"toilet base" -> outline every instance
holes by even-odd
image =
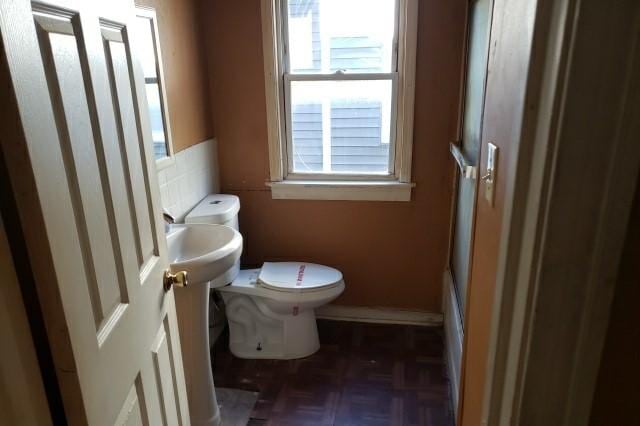
[[[230,331],[230,350],[235,357],[250,359],[294,359],[308,357],[320,348],[315,313],[313,309],[309,309],[299,312],[288,314],[279,314],[272,311],[260,297],[251,297],[246,295],[223,293],[224,295]]]

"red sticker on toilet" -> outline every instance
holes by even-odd
[[[293,309],[293,316],[297,316],[299,312],[299,308],[298,306],[294,306]]]
[[[299,268],[298,274],[297,275],[296,286],[301,286],[303,281],[305,268],[306,268],[306,265],[302,264]]]

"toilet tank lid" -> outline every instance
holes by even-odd
[[[224,194],[211,194],[206,197],[195,207],[191,211],[185,218],[185,223],[197,223],[222,224],[228,221],[238,214],[240,207],[240,202],[238,197],[234,195]]]
[[[258,279],[259,284],[265,287],[282,291],[310,291],[333,286],[338,285],[343,279],[342,273],[336,269],[326,266],[311,263],[299,262],[265,262],[262,267],[259,274]]]

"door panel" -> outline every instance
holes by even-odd
[[[476,0],[469,3],[469,25],[467,66],[465,78],[465,97],[463,118],[462,135],[460,149],[467,162],[476,167],[478,166],[481,136],[481,129],[488,49],[488,38],[490,26],[492,0]],[[451,255],[451,270],[461,315],[464,316],[468,280],[469,274],[473,224],[475,209],[477,180],[473,178],[466,178],[460,175],[457,187],[455,219]]]
[[[172,345],[168,337],[168,322],[166,318],[163,322],[163,326],[159,331],[152,346],[152,352],[158,395],[161,402],[163,424],[168,425],[181,424],[180,419],[180,407],[177,403],[177,383],[175,371],[174,353]]]
[[[113,98],[123,166],[126,172],[127,184],[127,201],[130,207],[129,211],[135,230],[134,234],[138,236],[135,241],[136,252],[139,266],[143,264],[155,250],[155,244],[152,238],[153,234],[151,224],[153,218],[151,214],[152,210],[148,202],[149,197],[134,197],[134,194],[145,193],[145,189],[148,184],[137,159],[141,158],[140,153],[140,138],[134,117],[140,121],[140,111],[136,108],[135,93],[132,89],[128,66],[129,62],[127,50],[129,47],[124,44],[123,28],[112,24],[108,26],[104,21],[101,25],[104,49],[110,81],[111,94]]]
[[[53,290],[36,282],[40,298],[50,322],[49,338],[51,346],[71,344],[64,359],[59,346],[53,357],[63,390],[70,375],[78,383],[80,396],[74,400],[63,395],[69,420],[93,425],[130,424],[190,424],[173,294],[163,292],[162,273],[169,266],[159,207],[159,193],[145,104],[144,86],[127,29],[134,16],[133,3],[126,0],[105,2],[61,0],[45,4],[22,1],[0,3],[0,22],[11,83],[21,120],[23,139],[2,144],[3,151],[25,149],[29,170],[14,168],[11,179],[26,185],[20,173],[32,178],[31,194],[36,194],[38,209],[16,194],[18,208],[28,208],[35,222],[23,222],[23,226],[43,224],[41,239],[28,241],[31,251],[50,255],[51,264],[34,261],[34,275],[48,275],[52,281],[63,312],[56,312],[48,298]]]
[[[148,419],[145,412],[144,416],[143,414],[145,407],[143,404],[144,399],[139,392],[138,380],[131,388],[127,396],[120,412],[117,417],[115,424],[127,426],[141,426],[148,423]]]
[[[98,155],[92,130],[99,125],[90,116],[84,85],[84,80],[74,28],[69,17],[57,17],[51,14],[37,13],[35,19],[37,32],[51,96],[55,121],[58,129],[63,160],[72,208],[75,218],[75,231],[80,247],[81,262],[77,265],[86,280],[95,324],[99,334],[105,324],[110,323],[121,304],[126,303],[128,298],[121,261],[117,258],[111,236],[114,223],[107,218],[107,211],[114,209],[111,200],[105,198],[103,194],[108,192],[108,183],[105,179],[106,167],[103,155]]]

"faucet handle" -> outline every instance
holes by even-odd
[[[168,224],[172,224],[175,223],[175,217],[165,208],[163,208],[163,212],[162,213],[164,221]]]

